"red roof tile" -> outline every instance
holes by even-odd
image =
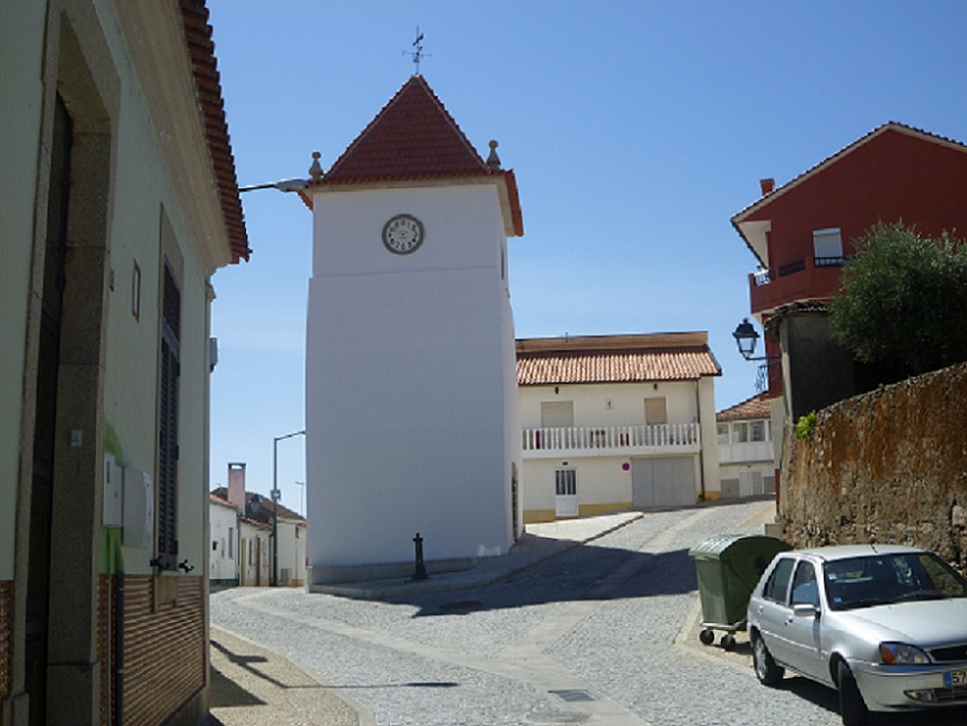
[[[378,180],[433,178],[443,176],[465,176],[488,175],[490,170],[421,75],[413,75],[334,163],[325,176],[325,183],[331,184]]]
[[[769,419],[771,416],[770,399],[767,393],[761,393],[724,410],[720,411],[716,416],[716,420],[720,422],[737,420],[758,419]]]
[[[212,38],[212,27],[208,22],[209,12],[205,6],[205,0],[181,0],[180,4],[187,49],[190,57],[198,102],[203,119],[206,138],[221,205],[223,218],[232,254],[232,261],[236,263],[241,259],[248,260],[251,251],[249,247],[246,227],[238,190],[236,172],[225,113],[219,76]]]
[[[516,236],[523,235],[523,225],[514,171],[490,167],[477,152],[422,76],[414,74],[399,90],[319,180],[310,181],[310,187],[353,184],[405,182],[482,177],[503,181],[505,185],[505,201],[510,217],[510,226]],[[304,201],[311,207],[309,199],[303,194]]]
[[[701,334],[660,334],[653,336],[617,336],[555,339],[527,339],[518,341],[517,368],[519,385],[543,385],[593,383],[610,383],[696,380],[704,376],[721,376],[721,368],[705,342],[708,337]],[[682,341],[679,345],[674,345],[675,339]]]

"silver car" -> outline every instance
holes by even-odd
[[[763,684],[774,687],[782,680],[785,668],[838,690],[843,723],[849,726],[867,723],[869,711],[900,711],[967,704],[967,580],[934,554],[914,547],[888,545],[854,545],[778,553],[753,591],[748,608],[748,626],[756,675]]]

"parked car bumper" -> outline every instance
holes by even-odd
[[[869,710],[877,711],[901,711],[935,707],[967,705],[967,685],[945,686],[945,673],[967,670],[967,662],[939,665],[933,664],[921,666],[888,666],[857,661],[848,663]]]

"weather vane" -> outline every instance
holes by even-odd
[[[420,62],[423,57],[430,57],[430,54],[423,52],[423,48],[422,41],[424,37],[423,33],[420,32],[419,26],[416,27],[416,38],[412,45],[415,49],[415,51],[403,51],[403,55],[410,55],[415,65],[415,74],[420,75]]]

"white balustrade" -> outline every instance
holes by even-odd
[[[700,429],[697,423],[612,426],[594,426],[551,428],[525,428],[522,432],[523,453],[550,452],[586,452],[598,455],[606,453],[646,453],[650,450],[668,450],[697,451],[700,446]]]

